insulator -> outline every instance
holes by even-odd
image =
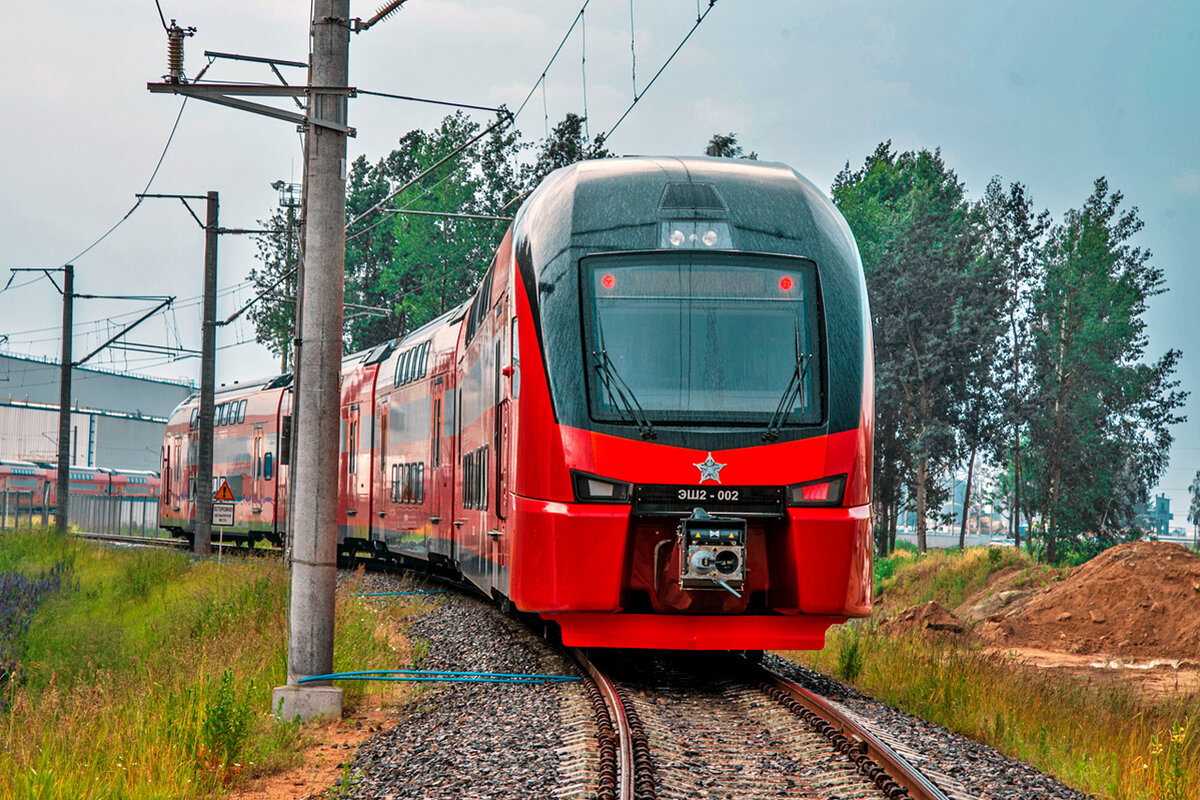
[[[164,78],[170,83],[187,83],[184,71],[184,38],[195,34],[195,28],[183,28],[177,25],[175,20],[171,20],[171,25],[167,28],[168,40],[168,73]]]

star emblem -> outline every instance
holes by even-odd
[[[721,483],[719,475],[720,471],[727,465],[716,462],[713,458],[710,451],[707,458],[707,460],[693,465],[699,469],[701,474],[699,484],[707,480],[712,480],[717,483]]]

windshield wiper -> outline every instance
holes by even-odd
[[[808,405],[804,392],[804,382],[812,356],[808,354],[802,354],[800,350],[800,337],[798,320],[795,325],[795,342],[796,364],[777,407],[762,437],[764,442],[773,442],[779,439],[783,422],[795,404],[797,397],[801,398],[801,405]]]
[[[638,402],[632,390],[622,378],[605,350],[593,351],[595,368],[602,383],[610,398],[616,401],[615,406],[629,419],[637,425],[641,439],[654,439],[658,436],[651,422]]]

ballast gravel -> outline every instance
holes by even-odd
[[[889,738],[894,749],[900,744],[905,758],[936,781],[942,790],[954,797],[971,797],[983,800],[1085,800],[1091,797],[1067,786],[1034,768],[1004,755],[989,747],[903,712],[840,683],[834,679],[768,653],[763,665],[792,679],[808,690],[834,702],[870,723],[873,730]]]
[[[534,684],[429,684],[424,695],[404,710],[397,723],[359,748],[352,763],[350,784],[333,789],[339,797],[379,800],[426,798],[430,800],[483,800],[487,798],[581,798],[594,796],[595,776],[589,754],[593,732],[577,711],[587,704],[580,684]],[[1022,763],[978,743],[900,711],[825,676],[773,655],[767,655],[764,664],[867,721],[919,768],[927,771],[952,798],[979,798],[983,800],[1085,800],[1089,797]],[[426,641],[429,648],[417,668],[493,672],[577,674],[565,657],[544,644],[517,621],[475,597],[454,593],[430,596],[430,611],[413,622],[406,634],[415,642]],[[367,574],[363,591],[374,592],[414,588],[410,580]]]
[[[339,796],[377,800],[392,798],[464,799],[501,798],[548,798],[562,795],[559,771],[563,744],[560,712],[572,693],[583,694],[579,684],[536,684],[430,683],[425,695],[407,710],[396,725],[360,747],[353,761],[351,784]],[[455,593],[431,596],[430,612],[414,621],[406,634],[415,642],[427,641],[427,653],[415,668],[480,672],[572,674],[564,660],[544,647],[518,623],[478,599]],[[395,591],[396,579],[370,576],[371,591]]]

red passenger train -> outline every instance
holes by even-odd
[[[160,494],[159,475],[153,471],[72,466],[69,470],[69,492],[71,496],[154,498]],[[36,462],[20,460],[0,460],[0,494],[7,494],[23,506],[52,513],[57,504],[57,465],[52,462]]]
[[[819,649],[828,626],[871,611],[872,595],[869,523],[873,401],[872,345],[865,284],[857,248],[845,221],[820,190],[785,165],[711,158],[623,158],[579,163],[553,173],[524,203],[472,300],[400,339],[343,361],[339,540],[344,551],[364,551],[454,570],[485,593],[557,625],[567,645],[686,649]],[[215,475],[226,478],[239,499],[238,530],[277,539],[286,531],[283,500],[291,394],[285,378],[227,390],[219,396]],[[163,526],[190,530],[194,398],[175,411],[164,447]]]

